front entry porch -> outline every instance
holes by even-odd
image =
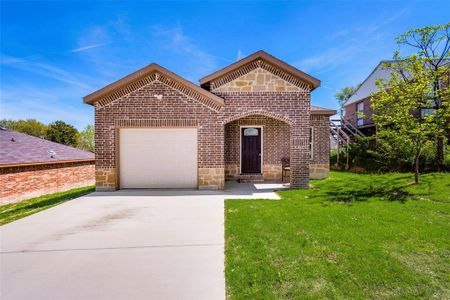
[[[281,182],[282,178],[282,159],[290,157],[290,125],[283,121],[265,116],[259,115],[252,115],[229,122],[225,126],[225,147],[224,151],[225,161],[225,180],[238,180],[241,182],[262,182],[267,180]]]

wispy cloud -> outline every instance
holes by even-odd
[[[335,32],[331,34],[330,34],[329,38],[333,39],[340,38],[344,37],[351,33],[351,31],[347,29],[342,29],[344,30],[340,30]]]
[[[228,63],[232,62],[232,60],[211,54],[199,48],[192,40],[189,36],[184,33],[182,27],[178,25],[174,27],[168,27],[160,25],[156,25],[152,27],[153,35],[158,38],[158,43],[160,47],[175,54],[187,56],[185,61],[186,67],[190,68],[189,74],[185,75],[192,80],[196,80],[200,77],[218,68],[218,61],[223,61]]]
[[[0,64],[2,65],[6,65],[20,63],[25,62],[25,60],[20,58],[9,56],[1,54],[0,55]]]
[[[172,27],[168,27],[160,25],[151,26],[153,30],[153,35],[165,39],[165,47],[177,52],[182,52],[196,56],[203,57],[209,57],[228,62],[230,62],[230,59],[225,58],[218,56],[213,55],[206,52],[202,50],[192,41],[190,37],[183,32],[183,28],[179,25]]]
[[[82,88],[88,90],[93,88],[80,78],[73,73],[66,70],[62,68],[53,66],[53,65],[47,63],[37,62],[23,58],[19,58],[2,54],[0,54],[0,61],[1,65],[28,72],[48,78],[59,81],[64,83]]]
[[[85,29],[80,35],[78,42],[81,46],[71,51],[78,51],[83,59],[89,62],[96,72],[111,80],[117,78],[142,66],[153,61],[166,61],[166,65],[182,75],[193,81],[217,69],[221,62],[231,63],[234,59],[218,56],[205,50],[197,43],[193,37],[186,33],[182,26],[178,24],[171,26],[159,24],[151,24],[147,26],[133,27],[134,23],[129,21],[127,14],[123,14],[104,24],[99,24]],[[184,64],[170,65],[174,60],[181,60]],[[95,47],[100,48],[95,51],[87,51]]]
[[[81,92],[75,89],[50,89],[38,88],[25,84],[14,87],[8,86],[0,88],[0,119],[4,118],[13,119],[19,119],[34,118],[47,124],[59,120],[63,120],[81,129],[87,124],[93,122],[92,107],[76,105],[72,104],[73,98],[78,99]]]
[[[106,44],[102,43],[100,44],[94,44],[81,47],[70,50],[69,53],[74,53],[81,52],[92,49],[101,47],[105,45]]]
[[[241,50],[242,49],[238,49],[237,54],[236,61],[240,60],[243,56],[243,54]]]
[[[327,69],[331,70],[338,66],[351,60],[357,53],[364,48],[360,45],[350,43],[346,45],[342,45],[324,51],[316,55],[302,59],[293,64],[303,70],[308,71],[314,70],[317,72]]]
[[[312,56],[304,58],[294,63],[294,65],[306,71],[315,71],[317,74],[325,71],[331,71],[342,65],[351,62],[356,57],[360,57],[361,54],[369,53],[368,48],[372,54],[374,51],[388,47],[388,43],[378,43],[385,39],[386,35],[383,31],[386,26],[392,23],[407,13],[408,9],[404,9],[388,17],[381,17],[364,26],[360,26],[353,29],[343,29],[335,32],[328,36],[328,39],[339,41],[332,43],[330,47]]]

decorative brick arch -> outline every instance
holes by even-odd
[[[293,123],[289,118],[281,115],[261,110],[254,110],[250,111],[242,112],[240,113],[232,116],[225,119],[222,123],[224,125],[233,121],[250,116],[255,115],[263,116],[275,119],[283,122],[289,124],[287,125],[292,125]]]

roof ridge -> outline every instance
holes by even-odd
[[[138,70],[114,82],[109,84],[102,88],[84,97],[83,98],[84,102],[92,105],[100,99],[104,98],[114,93],[122,88],[127,85],[137,81],[153,73],[159,73],[166,76],[171,79],[188,88],[199,95],[208,98],[215,103],[220,106],[224,105],[223,99],[216,95],[204,89],[190,81],[171,71],[155,63],[151,63],[145,67]]]
[[[357,93],[361,88],[375,72],[380,67],[382,63],[390,61],[388,60],[381,60],[369,74],[358,86],[352,95],[347,100],[343,105],[344,106],[348,103],[353,96],[357,94]]]
[[[285,72],[304,81],[312,86],[312,90],[320,86],[320,81],[314,77],[306,73],[266,52],[262,50],[256,52],[241,59],[210,74],[204,77],[199,80],[201,86],[205,86],[211,81],[224,76],[234,71],[239,68],[248,64],[258,59],[261,59],[281,69]]]

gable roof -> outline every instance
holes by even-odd
[[[329,116],[334,115],[338,112],[335,110],[326,108],[318,106],[312,105],[311,104],[310,114],[313,115],[327,115]]]
[[[389,80],[391,77],[391,70],[382,67],[383,63],[389,62],[391,61],[385,60],[380,62],[368,76],[360,85],[356,90],[354,94],[348,99],[344,105],[344,107],[349,105],[355,103],[359,102],[368,97],[370,97],[372,92],[377,92],[378,88],[375,83],[375,81],[382,78]]]
[[[68,162],[85,161],[94,161],[95,158],[93,153],[85,151],[29,135],[13,131],[8,130],[4,128],[0,128],[0,167],[6,167],[22,165],[48,164]]]
[[[312,86],[312,90],[320,86],[320,80],[317,79],[303,72],[279,59],[269,54],[262,50],[260,50],[230,65],[211,74],[204,77],[199,80],[201,86],[207,87],[211,81],[215,80],[228,74],[254,61],[259,59],[263,60],[268,63],[301,80],[311,85]]]
[[[138,82],[149,75],[156,73],[160,74],[172,80],[185,89],[189,90],[189,96],[194,95],[201,98],[206,98],[216,107],[223,107],[224,103],[223,99],[200,87],[176,74],[164,68],[157,64],[153,63],[116,81],[82,98],[85,103],[93,105],[98,101],[115,93],[126,87]],[[131,88],[122,93],[118,93],[120,97],[136,89],[135,88]]]

